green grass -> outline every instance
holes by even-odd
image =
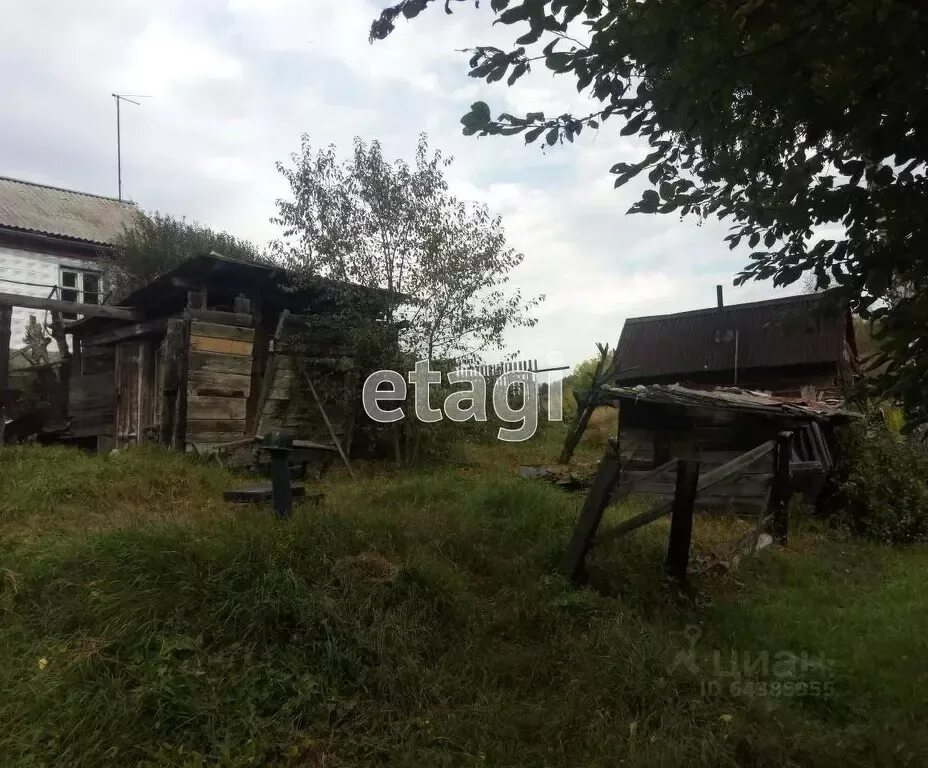
[[[593,553],[590,588],[573,590],[555,572],[581,499],[540,483],[514,478],[511,467],[545,460],[558,440],[553,431],[535,445],[468,448],[461,466],[395,475],[369,466],[354,484],[337,473],[323,483],[327,498],[320,507],[300,508],[290,524],[221,503],[221,489],[241,480],[182,456],[143,449],[101,458],[58,449],[19,448],[0,451],[0,765],[7,766],[829,766],[920,765],[926,762],[928,601],[924,601],[928,548],[894,549],[835,540],[811,526],[796,526],[789,549],[767,551],[732,573],[704,577],[685,595],[661,575],[667,528],[662,521]],[[751,695],[750,682],[828,683],[831,696]],[[735,531],[730,523],[698,520],[697,557]],[[765,652],[788,669],[728,677],[732,661],[755,662]],[[805,653],[811,661],[800,675],[782,659]],[[688,651],[695,630],[693,665],[673,665],[678,653]]]

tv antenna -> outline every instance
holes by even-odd
[[[121,158],[121,132],[120,103],[123,101],[137,105],[141,104],[134,99],[147,98],[152,97],[148,95],[111,93],[116,103],[117,131],[117,162],[118,184],[118,200],[122,200]]]

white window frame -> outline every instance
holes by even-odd
[[[58,297],[63,300],[65,291],[73,292],[75,296],[75,301],[79,303],[90,303],[101,304],[103,295],[103,277],[101,273],[94,270],[67,266],[59,266],[59,272],[57,289]],[[95,302],[86,302],[87,291],[85,282],[87,277],[91,277],[96,280],[97,288],[95,294]],[[65,274],[73,274],[75,278],[75,286],[65,286]],[[72,315],[72,319],[83,315]]]

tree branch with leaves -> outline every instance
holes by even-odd
[[[928,423],[928,218],[923,214],[928,206],[928,56],[928,11],[922,3],[900,0],[794,0],[788,3],[762,0],[490,0],[495,22],[518,30],[511,50],[479,45],[470,50],[470,75],[490,83],[504,80],[513,87],[537,65],[575,81],[577,90],[603,106],[585,116],[501,113],[495,117],[486,102],[476,102],[462,118],[464,134],[513,136],[554,145],[619,121],[618,134],[643,138],[648,146],[638,161],[612,165],[616,188],[643,174],[651,183],[629,212],[718,218],[730,222],[729,247],[746,243],[752,250],[735,283],[771,279],[775,285],[790,285],[811,272],[819,289],[835,286],[854,311],[878,320],[884,373],[877,379],[882,392],[903,401],[912,425]],[[383,39],[395,30],[399,17],[410,19],[440,4],[449,13],[464,0],[407,0],[387,6],[371,26],[371,41]]]

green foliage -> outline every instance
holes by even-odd
[[[545,297],[525,299],[510,284],[510,273],[523,261],[523,255],[508,247],[500,218],[490,213],[486,206],[466,203],[450,194],[444,171],[451,163],[438,152],[431,154],[424,134],[418,141],[414,168],[402,160],[392,162],[384,157],[380,143],[355,139],[351,158],[340,159],[334,146],[316,151],[304,135],[300,153],[291,156],[292,168],[278,162],[277,168],[290,185],[292,200],[279,200],[277,222],[284,230],[284,238],[271,245],[276,256],[303,278],[327,277],[339,282],[389,291],[399,300],[387,308],[387,320],[401,328],[402,349],[420,359],[443,359],[478,355],[486,350],[501,348],[505,328],[535,325],[530,313]]]
[[[29,446],[0,452],[0,534],[0,764],[14,768],[43,765],[204,767],[331,765],[597,767],[792,765],[834,767],[923,764],[927,751],[923,689],[928,682],[920,646],[928,628],[924,588],[927,551],[815,540],[794,529],[789,553],[769,552],[706,600],[689,601],[662,581],[667,528],[659,523],[595,551],[590,573],[598,590],[572,588],[554,573],[580,502],[547,484],[516,479],[500,463],[499,447],[485,453],[482,468],[328,481],[321,507],[299,507],[291,524],[277,522],[264,510],[227,509],[215,499],[233,477],[177,454],[135,449],[108,458]],[[713,658],[763,649],[828,658],[833,699],[760,698],[703,692],[712,675]],[[696,671],[671,666],[677,655],[690,649],[686,626],[700,627]],[[697,553],[707,531],[698,520]]]
[[[928,540],[928,453],[913,441],[897,434],[880,421],[847,427],[841,432],[836,495],[829,505],[834,509],[832,519],[853,534],[890,544],[905,544]]]
[[[928,196],[928,125],[920,108],[928,82],[924,43],[928,35],[928,16],[920,3],[897,0],[792,0],[724,0],[710,3],[674,0],[492,0],[497,24],[518,26],[520,35],[510,51],[483,45],[470,50],[470,75],[491,83],[506,78],[510,86],[538,65],[575,81],[577,90],[602,106],[589,115],[501,114],[495,118],[488,104],[476,101],[461,121],[466,135],[523,135],[526,142],[570,143],[585,129],[600,129],[608,120],[621,119],[620,134],[641,136],[649,145],[637,162],[617,162],[611,169],[618,187],[645,173],[651,185],[629,212],[713,216],[730,221],[729,246],[748,245],[753,252],[736,282],[772,279],[775,285],[787,285],[812,272],[819,290],[835,284],[854,311],[881,319],[878,336],[887,366],[877,381],[880,390],[905,404],[912,426],[928,422],[928,278],[926,204]],[[404,0],[385,9],[371,27],[371,40],[390,35],[400,14],[410,19],[434,3],[430,0]],[[580,23],[588,28],[582,40],[573,35]]]
[[[249,261],[261,261],[262,255],[253,244],[223,232],[217,232],[196,222],[189,222],[158,212],[148,215],[138,216],[136,227],[123,231],[117,240],[115,253],[105,253],[105,280],[111,298],[117,300],[162,274],[172,269],[193,256],[204,255],[214,251],[226,257]]]

